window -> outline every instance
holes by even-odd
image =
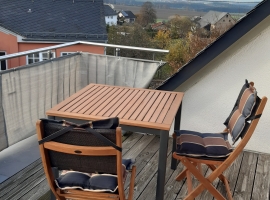
[[[3,71],[1,70],[6,70],[7,68],[7,60],[4,60],[0,61],[0,70]],[[0,56],[4,56],[7,54],[4,52],[0,52]]]
[[[49,52],[39,52],[41,53],[36,53],[27,55],[26,60],[27,58],[27,64],[31,64],[33,63],[42,61],[50,59],[49,58]],[[52,58],[55,58],[55,52],[52,52]]]
[[[75,53],[76,52],[61,52],[61,56],[64,56]]]
[[[111,16],[111,19],[113,19],[113,16]]]

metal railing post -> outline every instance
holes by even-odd
[[[120,48],[116,48],[115,51],[115,56],[120,56]]]

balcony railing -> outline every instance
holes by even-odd
[[[78,52],[70,55],[44,61],[0,72],[0,151],[18,142],[35,134],[35,124],[36,120],[45,116],[45,112],[50,108],[84,87],[90,83],[96,83],[144,88],[148,87],[156,72],[165,62],[139,59],[133,59],[115,56],[98,55]],[[169,52],[166,50],[152,49],[105,44],[82,42],[73,42],[69,43],[12,54],[0,57],[0,61],[39,52],[49,51],[55,49],[77,44],[85,44],[125,49],[131,49],[155,52]]]

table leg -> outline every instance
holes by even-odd
[[[158,171],[157,182],[156,195],[156,199],[159,200],[163,200],[164,196],[164,189],[165,183],[166,169],[167,151],[168,146],[169,132],[167,131],[160,131],[160,145],[159,154]]]
[[[181,113],[182,107],[182,103],[181,103],[175,117],[174,130],[180,130]],[[171,169],[174,170],[176,169],[177,165],[177,163],[178,161],[172,157],[171,160]],[[172,153],[176,151],[176,139],[175,137],[173,138]]]

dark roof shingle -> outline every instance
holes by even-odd
[[[104,5],[104,10],[105,16],[113,16],[118,14],[108,5]]]
[[[136,18],[136,16],[130,11],[122,11],[124,10],[120,11],[125,17],[126,18]]]
[[[204,27],[209,24],[213,24],[212,25],[216,23],[222,18],[228,14],[229,13],[223,12],[211,11],[210,10],[207,14],[202,17],[199,21],[200,26],[203,27]]]
[[[52,1],[46,0],[40,0],[36,1],[28,0],[0,0],[0,26],[6,27],[8,29],[13,30],[31,40],[63,40],[72,41],[76,40],[97,41],[107,41],[107,35],[104,14],[104,6],[102,0],[96,0],[92,1],[86,0],[56,0]]]

